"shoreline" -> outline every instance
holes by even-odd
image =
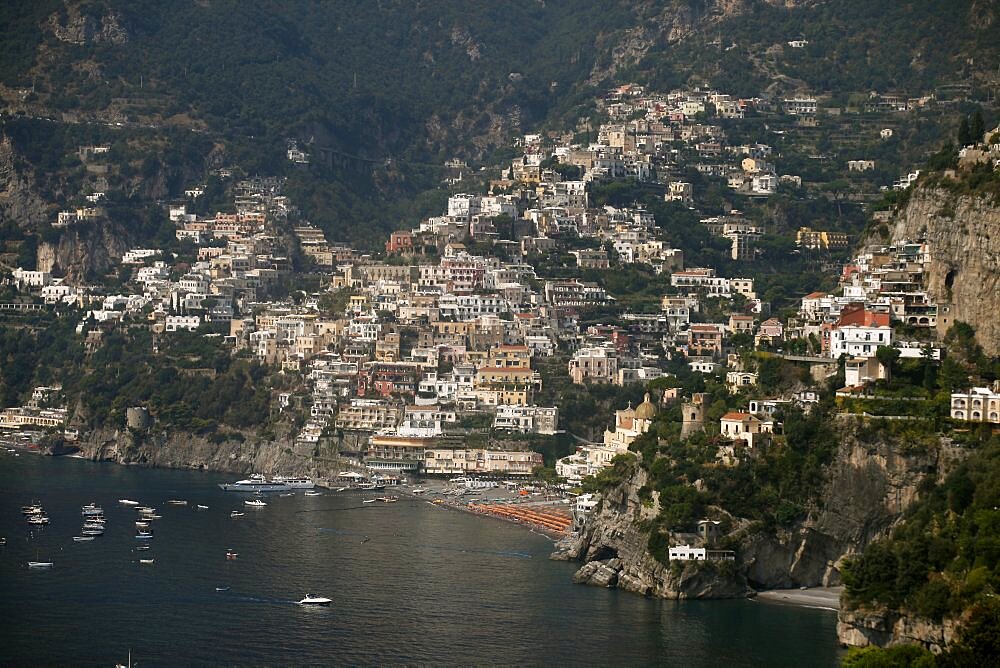
[[[840,611],[839,600],[844,588],[842,585],[834,587],[814,587],[795,589],[778,589],[758,591],[753,599],[772,604],[785,605],[833,611]]]

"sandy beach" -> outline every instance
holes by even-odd
[[[835,587],[817,587],[801,589],[772,590],[757,592],[756,600],[762,602],[801,606],[821,609],[838,610],[840,597],[843,590],[843,586]]]

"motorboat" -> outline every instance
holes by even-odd
[[[228,586],[224,587],[216,587],[215,590],[217,592],[223,592],[228,591],[232,588]]]
[[[127,506],[138,506],[139,502],[134,500],[126,499],[119,499],[118,502],[119,504]]]
[[[345,487],[340,487],[335,490],[337,492],[343,492],[347,490],[349,488]]]
[[[50,523],[50,519],[46,516],[42,515],[32,515],[28,517],[27,522],[34,525],[45,525]]]
[[[155,559],[140,559],[138,563],[146,565],[153,564],[155,560]]]
[[[4,537],[0,537],[0,546],[5,546],[6,544],[6,538]]]
[[[231,512],[230,517],[233,518],[237,518],[242,517],[246,514],[235,510]]]
[[[144,521],[136,521],[135,524],[136,528],[140,529],[144,529],[149,527],[151,523]]]
[[[38,514],[43,512],[43,507],[39,504],[33,504],[26,506],[22,506],[21,510],[22,514],[27,515]]]
[[[414,494],[422,494],[426,492],[427,490],[423,488],[419,487],[415,487],[410,491]]]
[[[295,494],[291,492],[286,492],[288,493],[283,493],[279,494],[279,497],[293,497],[296,495]]]
[[[181,506],[185,506],[188,504],[187,500],[179,500],[174,499],[166,501],[168,504],[173,505]]]
[[[29,561],[27,565],[29,569],[34,569],[38,570],[51,568],[54,565],[53,562]]]
[[[81,508],[81,514],[84,516],[103,516],[103,509],[95,504],[91,503]]]
[[[306,594],[306,596],[298,602],[301,605],[329,606],[332,602],[330,598],[314,596],[310,594]]]
[[[104,531],[103,529],[85,529],[81,530],[81,535],[91,537],[103,535]]]
[[[135,538],[138,539],[153,539],[153,534],[151,533],[145,533],[139,532],[141,533],[136,534]]]
[[[367,504],[370,503],[375,503],[376,500],[374,499],[366,499],[361,502]]]
[[[206,510],[210,507],[209,506],[200,504],[195,505],[195,509],[199,511]]]
[[[255,474],[246,479],[237,481],[233,483],[219,484],[220,488],[225,491],[252,492],[285,492],[296,489],[312,489],[315,485],[314,481],[307,477],[292,477],[276,476],[270,479],[261,474]]]
[[[384,503],[394,503],[398,501],[398,497],[391,497],[385,496],[387,497],[377,497],[376,501],[377,500],[380,501]]]
[[[149,545],[140,545],[136,546],[135,550],[140,551],[144,551],[149,550],[151,549]]]
[[[321,492],[309,490],[311,491],[305,491],[304,496],[308,496],[312,497],[317,496],[322,496]]]
[[[226,559],[229,560],[236,560],[238,557],[238,553],[232,550],[227,550],[226,555]]]
[[[247,500],[243,502],[247,506],[253,507],[260,508],[264,507],[268,505],[267,503],[259,499],[254,499],[250,500]]]
[[[143,506],[144,507],[137,507],[136,510],[141,514],[153,513],[155,512],[155,508]]]
[[[87,535],[82,536],[74,536],[73,539],[76,542],[80,542],[93,541],[95,538],[95,536]]]

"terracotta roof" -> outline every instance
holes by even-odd
[[[731,411],[722,416],[721,420],[734,421],[742,421],[752,417],[749,413],[739,412],[735,411]]]

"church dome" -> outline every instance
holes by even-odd
[[[652,403],[651,398],[649,393],[646,393],[644,400],[635,410],[635,417],[639,419],[652,420],[655,416],[657,412],[656,406]]]

